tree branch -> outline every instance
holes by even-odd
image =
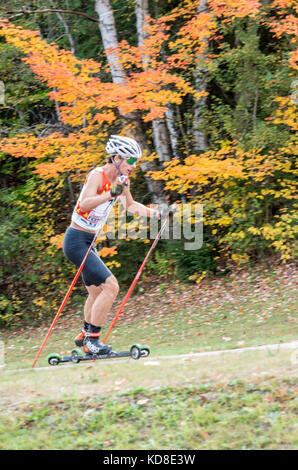
[[[38,13],[61,13],[72,14],[76,15],[81,16],[93,22],[98,23],[99,23],[99,20],[81,12],[70,10],[56,9],[52,9],[32,10],[28,10],[23,6],[21,10],[9,10],[4,12],[7,14],[15,14],[19,15],[22,14],[26,15]]]

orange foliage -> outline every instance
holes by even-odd
[[[15,138],[5,139],[0,143],[0,150],[11,155],[18,157],[34,158],[38,160],[46,158],[46,162],[38,163],[35,172],[45,179],[57,177],[59,173],[64,173],[67,171],[75,172],[77,170],[86,171],[96,163],[97,163],[101,156],[105,158],[104,144],[101,142],[103,135],[92,135],[92,129],[87,128],[76,133],[72,133],[67,136],[62,135],[58,133],[53,133],[45,137],[37,137],[32,134],[25,134],[19,135]]]
[[[276,36],[287,35],[294,40],[297,35],[297,21],[291,10],[295,9],[294,0],[274,0],[274,17],[268,17],[268,7],[257,0],[209,0],[208,5],[209,10],[198,13],[198,3],[187,0],[168,14],[157,19],[147,18],[146,25],[146,36],[141,47],[132,47],[124,40],[113,51],[115,59],[125,71],[126,77],[123,83],[102,82],[98,75],[102,68],[101,64],[91,59],[81,60],[54,44],[49,44],[41,38],[38,32],[25,30],[6,20],[0,20],[0,34],[25,55],[23,59],[40,79],[50,88],[49,97],[59,103],[60,118],[64,123],[80,130],[65,135],[56,133],[41,138],[32,134],[21,134],[14,138],[4,139],[0,144],[0,150],[18,157],[37,158],[37,171],[43,178],[56,177],[59,173],[80,169],[84,171],[91,166],[104,154],[104,143],[107,133],[107,126],[114,122],[118,113],[125,114],[138,110],[142,113],[143,120],[148,121],[163,117],[169,103],[181,104],[183,97],[189,94],[199,100],[206,92],[196,93],[186,77],[191,76],[192,68],[197,66],[199,57],[207,66],[212,60],[212,55],[206,53],[207,42],[216,35],[219,22],[247,17],[251,19],[260,21],[272,30]],[[297,51],[289,51],[289,64],[293,69],[297,69]],[[171,29],[179,17],[181,28],[175,32],[175,38],[171,39]],[[168,54],[160,53],[166,44]]]
[[[224,22],[230,22],[236,18],[250,17],[254,18],[258,15],[262,6],[261,2],[258,0],[209,0],[209,5],[212,11],[219,17],[224,17]]]

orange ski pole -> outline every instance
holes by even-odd
[[[98,233],[96,233],[93,239],[83,260],[70,286],[67,293],[64,298],[52,323],[47,333],[37,354],[32,365],[32,367],[34,367],[46,343],[48,338],[52,331],[69,297],[71,292],[77,281],[85,264],[87,258],[98,235]]]
[[[153,243],[146,256],[135,277],[116,314],[103,340],[104,344],[105,343],[111,332],[115,324],[132,292],[139,279],[141,274],[148,259],[151,253],[157,244],[168,221],[170,217],[169,215],[162,226]]]

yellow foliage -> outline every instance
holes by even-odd
[[[99,256],[104,258],[107,257],[111,257],[118,253],[117,251],[117,247],[115,246],[111,247],[104,247],[98,252]]]

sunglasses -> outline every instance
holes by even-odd
[[[131,158],[126,159],[126,162],[130,165],[132,165],[136,163],[137,161],[137,159],[133,157],[129,157]]]

